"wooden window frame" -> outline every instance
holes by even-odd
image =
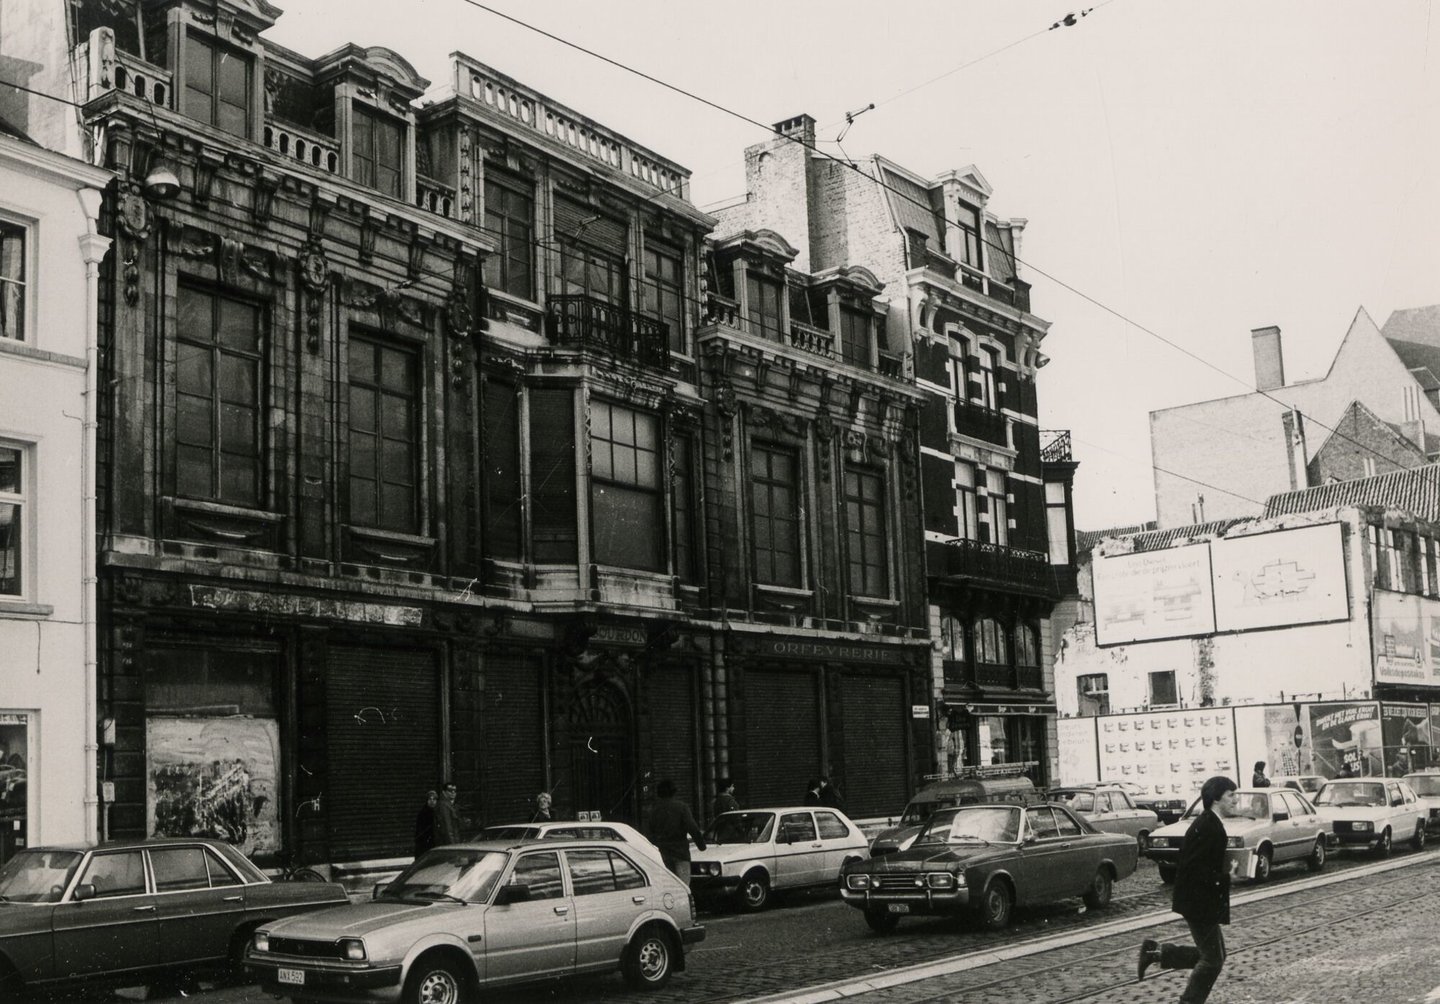
[[[751,510],[752,554],[756,583],[791,588],[804,588],[804,549],[803,488],[801,459],[798,450],[774,443],[753,443],[751,449]],[[776,529],[791,527],[795,544],[793,552],[775,547]],[[778,513],[774,504],[776,496],[785,491],[790,492],[793,502]],[[761,457],[765,458],[764,472],[756,471],[756,461]],[[770,543],[763,546],[760,539],[762,527],[768,531],[765,535]],[[762,492],[766,503],[761,513]],[[789,471],[778,469],[782,462]]]
[[[422,352],[418,346],[398,345],[368,333],[353,333],[349,340],[346,383],[349,405],[347,420],[347,518],[350,525],[362,528],[402,534],[419,534],[423,528],[423,464],[424,438],[421,427],[423,411]],[[395,466],[385,461],[385,440],[407,443],[412,458],[409,468],[410,482],[393,480]],[[387,435],[385,401],[388,397],[404,401],[410,427],[409,437]],[[373,437],[374,475],[356,475],[356,434]],[[374,429],[357,429],[355,423],[355,403],[357,391],[375,395]],[[383,361],[388,354],[404,358],[406,373],[406,388],[389,387],[383,381]],[[386,487],[408,489],[410,519],[398,519],[386,511],[385,491]],[[358,518],[354,504],[357,481],[372,485],[374,516],[370,519]],[[354,372],[354,356],[358,345],[373,353],[374,379],[357,378]]]

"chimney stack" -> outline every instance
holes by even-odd
[[[1284,377],[1280,327],[1273,325],[1252,330],[1252,345],[1256,387],[1257,391],[1267,391],[1283,387],[1285,383]]]
[[[814,148],[816,137],[816,120],[807,114],[802,113],[789,119],[776,123],[773,128],[776,134],[797,139],[807,147]]]

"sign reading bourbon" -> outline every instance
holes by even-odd
[[[907,649],[899,646],[868,645],[839,640],[833,641],[766,638],[745,641],[738,646],[742,652],[766,657],[834,662],[865,663],[879,665],[901,665],[907,662]]]

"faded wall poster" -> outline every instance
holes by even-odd
[[[235,844],[246,854],[266,854],[280,850],[277,797],[278,727],[275,720],[237,717],[221,718],[151,718],[147,721],[147,815],[152,836],[209,836]]]
[[[1336,702],[1309,705],[1310,734],[1313,745],[1316,773],[1329,778],[1344,776],[1376,776],[1384,774],[1383,747],[1378,705],[1374,702]]]
[[[1295,703],[1264,707],[1265,758],[1270,776],[1302,775],[1318,773],[1309,731],[1309,717],[1303,713],[1302,705]]]
[[[1381,702],[1381,726],[1384,749],[1384,759],[1389,776],[1397,777],[1430,765],[1432,761],[1431,729],[1427,705],[1416,703]]]

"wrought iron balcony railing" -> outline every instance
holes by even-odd
[[[635,313],[625,308],[585,295],[551,296],[548,301],[547,327],[551,338],[556,344],[590,347],[611,353],[617,358],[663,370],[668,369],[670,358],[668,327],[665,323]]]
[[[1003,413],[971,402],[957,401],[955,405],[955,426],[958,433],[999,445],[1008,445],[1008,421]]]
[[[950,577],[962,578],[1038,595],[1051,596],[1055,591],[1055,579],[1047,554],[980,541],[959,538],[945,543],[946,560],[943,574]]]
[[[1040,456],[1041,462],[1067,462],[1072,460],[1072,444],[1070,430],[1041,430],[1040,435],[1041,445]]]

